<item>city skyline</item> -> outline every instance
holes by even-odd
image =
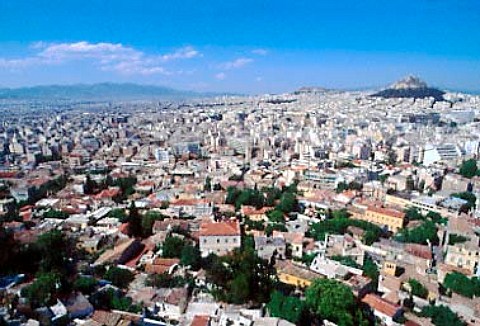
[[[215,1],[201,7],[189,1],[177,4],[167,1],[160,4],[149,1],[119,1],[114,3],[93,1],[87,6],[79,2],[38,1],[36,6],[16,1],[2,1],[0,7],[0,67],[0,87],[109,82],[128,82],[166,86],[186,90],[244,93],[248,94],[285,92],[304,86],[317,86],[342,89],[381,88],[406,75],[412,74],[419,76],[431,85],[446,89],[478,92],[480,80],[480,5],[474,1],[435,1],[423,0],[414,2],[395,1],[380,5],[372,1],[357,3],[350,1],[328,3],[308,1],[294,5],[283,1],[243,2],[224,3]]]

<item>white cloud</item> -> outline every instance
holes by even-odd
[[[20,69],[37,65],[47,65],[62,64],[73,61],[87,60],[104,71],[113,71],[118,73],[130,75],[135,74],[145,75],[160,74],[168,75],[172,73],[162,66],[169,61],[184,59],[190,59],[201,55],[197,50],[190,46],[179,49],[171,53],[160,55],[156,55],[148,54],[133,48],[117,43],[91,43],[84,41],[70,43],[55,43],[51,44],[40,42],[33,43],[30,48],[38,51],[35,55],[28,57],[12,59],[0,58],[0,68],[15,69]]]
[[[215,75],[215,77],[216,79],[220,80],[224,80],[227,76],[224,72],[221,72]]]
[[[268,54],[268,50],[259,48],[260,49],[255,49],[250,52],[253,54],[254,54],[262,56],[266,56]]]
[[[162,58],[164,61],[168,61],[178,59],[188,59],[196,57],[201,56],[200,52],[190,46],[188,46],[179,49],[172,53],[163,55]]]
[[[223,63],[220,66],[221,69],[229,70],[234,69],[240,68],[245,66],[253,62],[254,60],[250,58],[242,58],[244,57],[236,59],[235,60]]]

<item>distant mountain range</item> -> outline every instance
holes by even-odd
[[[426,98],[431,97],[438,101],[444,101],[443,95],[446,93],[444,91],[434,88],[429,87],[425,82],[414,76],[409,76],[395,83],[388,88],[378,92],[372,95],[373,97],[392,98]]]
[[[112,99],[119,100],[129,100],[152,99],[173,100],[200,97],[212,96],[216,94],[198,93],[191,91],[183,91],[161,86],[146,85],[142,85],[130,83],[99,83],[96,84],[51,85],[16,88],[0,88],[0,99],[27,99],[48,100],[57,99],[80,100],[108,100]]]

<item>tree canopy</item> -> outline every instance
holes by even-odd
[[[31,305],[34,307],[38,307],[46,305],[50,305],[54,304],[58,290],[60,287],[60,277],[58,274],[51,272],[39,274],[33,283],[26,287],[22,291],[22,295],[26,297]]]
[[[418,297],[425,299],[428,297],[428,290],[423,284],[416,280],[412,278],[411,277],[408,281],[408,283],[410,286],[411,290],[411,294]]]
[[[469,240],[469,238],[462,235],[457,234],[453,233],[448,235],[448,244],[450,245],[454,245],[458,243],[463,243]]]
[[[62,276],[67,276],[72,272],[70,259],[73,255],[75,248],[73,243],[60,231],[56,230],[53,230],[40,235],[36,243],[41,253],[40,270],[46,272],[52,271],[58,273]]]
[[[182,249],[180,255],[180,263],[185,266],[190,266],[192,270],[197,270],[200,268],[201,260],[201,255],[199,249],[195,246],[188,244],[186,244]]]
[[[469,179],[477,175],[478,172],[477,163],[475,159],[471,159],[463,161],[459,169],[459,174]]]
[[[454,193],[450,196],[462,199],[467,201],[468,203],[462,207],[462,209],[464,212],[468,212],[470,209],[475,208],[476,204],[476,197],[473,193],[469,192],[463,192],[459,193]]]
[[[434,222],[430,221],[431,220],[426,220],[420,225],[414,228],[410,229],[405,229],[398,233],[396,237],[397,241],[408,243],[414,243],[427,245],[429,242],[434,245],[438,245],[439,239],[437,233],[437,228]]]
[[[306,301],[309,307],[313,312],[317,316],[335,323],[340,326],[350,326],[363,324],[365,322],[361,313],[360,314],[352,291],[345,285],[338,281],[330,279],[316,279],[307,289],[305,293]]]
[[[435,326],[465,326],[466,324],[448,307],[443,305],[437,306],[430,305],[423,308],[421,312],[421,316],[431,318],[432,322]]]
[[[231,255],[220,257],[212,254],[207,257],[203,263],[203,267],[206,271],[208,281],[214,284],[214,295],[220,300],[236,304],[253,303],[262,303],[267,302],[270,298],[270,294],[273,289],[275,270],[267,261],[262,259],[257,256],[249,241],[245,241],[246,244],[240,249],[235,250]]]
[[[86,295],[91,294],[94,290],[98,283],[96,279],[92,277],[86,277],[82,276],[82,277],[77,278],[74,283],[74,289],[79,291]]]
[[[179,237],[172,236],[168,236],[165,240],[162,247],[162,256],[166,258],[179,258],[183,249],[184,248],[186,244],[184,240]]]
[[[378,282],[379,277],[380,273],[377,265],[369,255],[365,255],[363,264],[362,268],[365,276],[369,277],[372,281],[374,285],[374,288],[377,288]]]
[[[284,319],[296,324],[305,324],[308,314],[308,308],[305,302],[296,297],[292,296],[287,296],[278,291],[274,291],[271,296],[271,298],[267,305],[267,309],[272,317],[276,317]]]
[[[106,278],[104,279],[111,281],[113,285],[123,289],[127,288],[131,281],[133,280],[134,276],[132,272],[126,269],[117,267],[110,267],[106,273],[104,277]]]
[[[456,272],[448,273],[443,282],[444,287],[454,292],[466,297],[471,298],[480,296],[480,281],[477,277],[469,278],[463,274]]]

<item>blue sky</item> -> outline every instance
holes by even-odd
[[[408,74],[418,75],[430,84],[451,89],[480,91],[480,0],[353,0],[317,1],[208,0],[204,1],[134,0],[0,0],[0,86],[16,87],[25,85],[87,83],[107,81],[155,84],[185,89],[255,93],[290,91],[298,87],[309,85],[339,88],[380,87]]]

